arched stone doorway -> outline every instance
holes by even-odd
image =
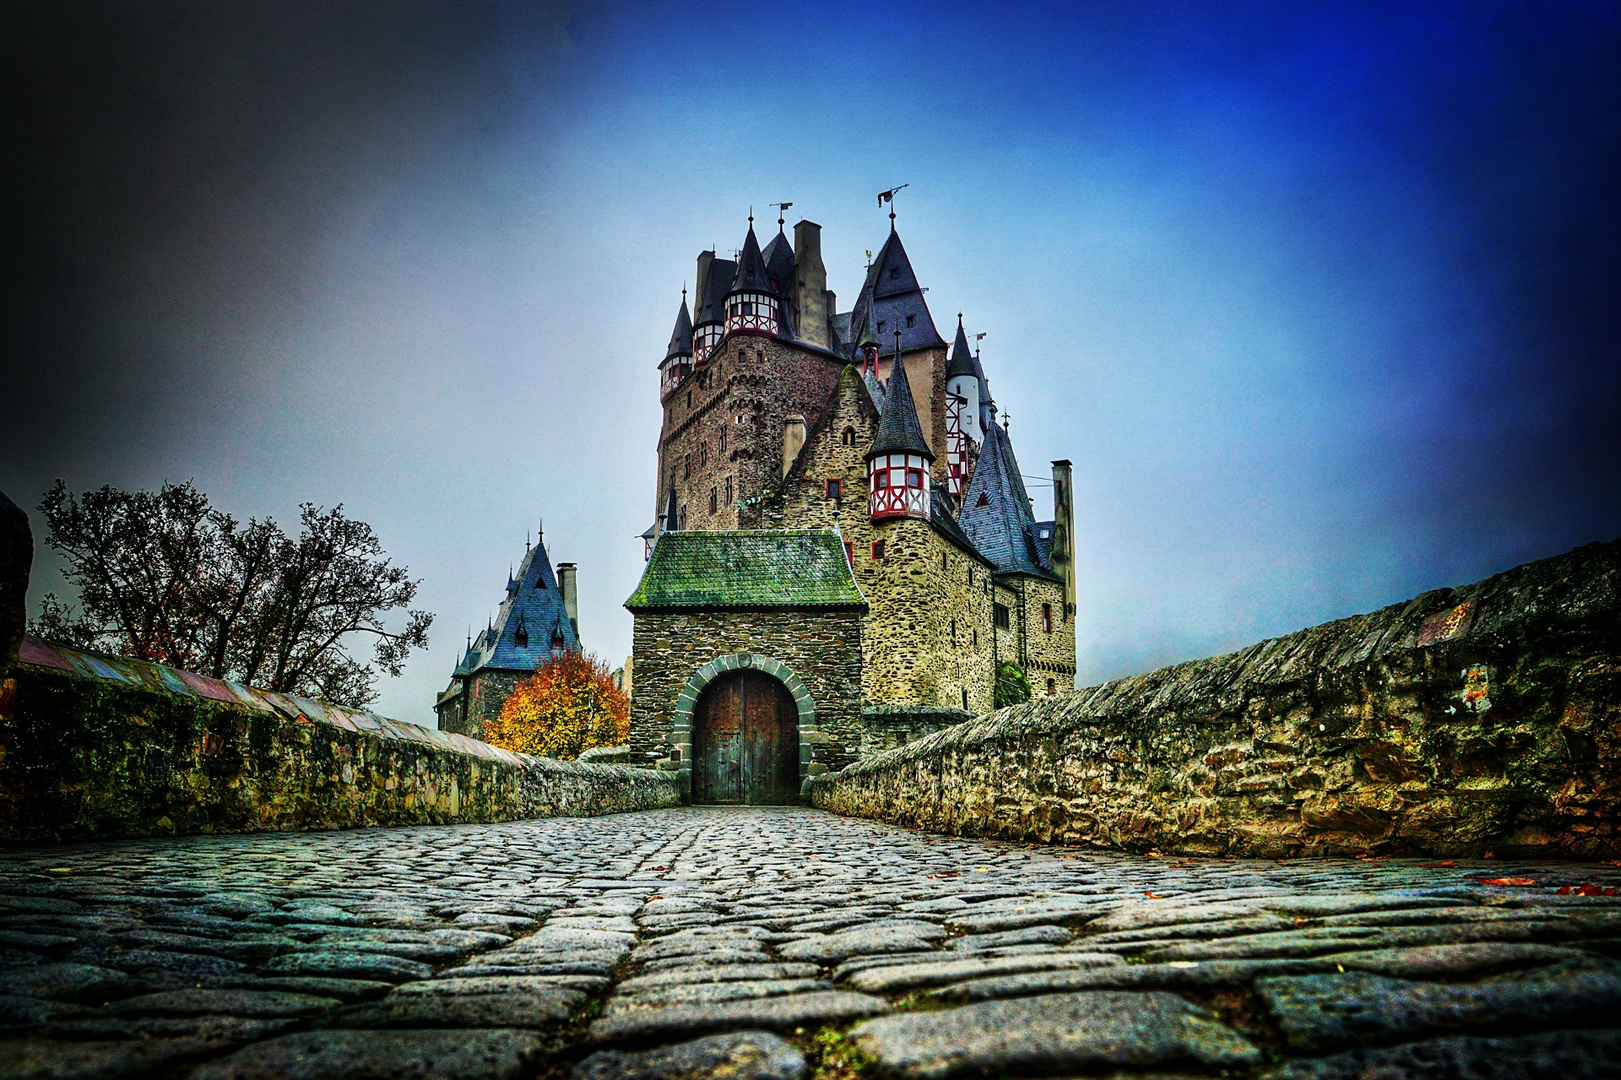
[[[799,709],[794,696],[775,676],[749,667],[720,674],[704,687],[693,710],[691,736],[692,802],[702,804],[784,805],[798,802],[801,787]]]

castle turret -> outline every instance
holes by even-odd
[[[693,319],[693,358],[695,367],[703,366],[712,350],[725,334],[725,297],[736,271],[736,265],[733,261],[716,259],[714,251],[704,251],[698,256]]]
[[[959,312],[959,323],[946,370],[946,393],[961,397],[964,402],[962,425],[962,433],[976,444],[983,440],[983,430],[980,424],[980,406],[979,380],[962,321],[962,316]]]
[[[875,439],[867,454],[869,485],[869,515],[874,522],[890,518],[909,517],[930,521],[930,469],[935,458],[922,431],[904,364],[900,355],[900,334],[896,332],[896,353],[886,391],[886,402]]]
[[[751,215],[748,232],[740,254],[735,275],[725,298],[725,330],[726,334],[741,333],[777,334],[778,330],[777,310],[781,299],[773,287],[753,228]]]
[[[684,289],[682,300],[665,357],[660,366],[661,378],[660,396],[662,401],[670,395],[693,368],[693,327]]]

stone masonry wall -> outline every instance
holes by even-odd
[[[1050,679],[1056,693],[1068,693],[1075,689],[1076,661],[1076,638],[1073,618],[1066,620],[1063,584],[1023,575],[1021,604],[1024,612],[1023,658],[1022,665],[1037,695],[1050,696],[1047,689]],[[1043,604],[1051,606],[1052,632],[1044,629]]]
[[[482,739],[486,723],[498,716],[504,704],[526,675],[516,672],[486,669],[474,673],[460,694],[440,705],[438,725],[440,729],[465,735],[475,739]]]
[[[968,710],[979,714],[991,709],[994,673],[989,582],[992,565],[961,550],[924,523],[910,520],[872,523],[867,512],[868,480],[865,455],[876,433],[877,417],[855,368],[846,368],[824,412],[825,423],[813,429],[797,464],[762,504],[758,525],[767,528],[830,528],[837,524],[852,553],[852,570],[871,608],[863,622],[862,698],[869,704],[901,704],[961,709],[965,690]],[[827,480],[840,480],[840,498],[828,498]],[[885,542],[884,559],[873,558],[874,540]]]
[[[679,741],[672,731],[671,719],[681,690],[698,669],[720,657],[741,653],[759,654],[783,662],[802,680],[814,703],[817,731],[801,737],[813,745],[809,773],[840,767],[854,760],[862,738],[860,703],[861,616],[857,610],[800,611],[775,609],[754,611],[637,611],[634,624],[633,651],[636,679],[631,711],[631,745],[642,760],[667,759]],[[689,747],[683,750],[683,765],[691,754]]]
[[[1404,603],[1260,643],[1235,654],[1191,662],[1006,709],[856,764],[811,785],[815,806],[945,832],[1196,854],[1280,856],[1359,852],[1621,858],[1621,540],[1523,566],[1468,587],[1430,592]]]
[[[16,677],[14,708],[0,720],[0,841],[66,840],[199,833],[349,828],[361,826],[485,822],[545,816],[592,815],[677,805],[680,795],[672,778],[650,769],[568,763],[514,754],[468,738],[297,698],[263,692],[154,665],[89,654],[25,639]]]
[[[844,365],[837,358],[765,336],[735,333],[664,402],[656,493],[656,512],[663,513],[671,475],[675,477],[678,507],[687,512],[682,528],[718,530],[741,528],[736,503],[757,499],[766,485],[780,478],[784,418],[799,413],[814,428]],[[716,492],[716,514],[709,514],[709,493]],[[728,478],[731,482],[731,500],[726,499]]]

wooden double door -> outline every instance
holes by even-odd
[[[753,670],[741,670],[722,675],[707,686],[695,707],[692,736],[693,802],[703,804],[783,805],[798,802],[800,786],[797,708],[793,698],[777,679]]]

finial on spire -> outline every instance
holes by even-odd
[[[959,328],[961,328],[963,324],[963,313],[959,312],[958,315],[959,324]]]
[[[752,204],[749,209],[748,220],[750,229],[752,229],[754,218],[752,211]]]
[[[896,215],[894,209],[894,196],[901,190],[909,186],[909,184],[902,184],[886,191],[879,193],[877,197],[879,206],[882,207],[887,201],[890,206],[890,211],[889,215],[893,232]]]
[[[976,334],[975,339],[975,356],[977,360],[980,355],[980,343],[987,334],[986,332],[981,332]]]

